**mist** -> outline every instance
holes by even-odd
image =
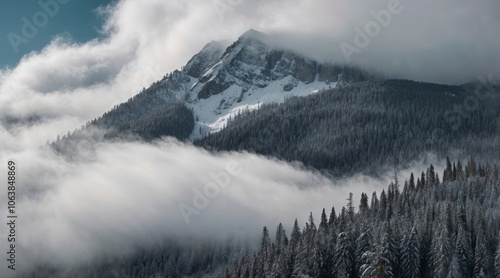
[[[17,206],[19,213],[17,247],[20,273],[41,265],[63,268],[75,267],[90,262],[95,258],[132,254],[137,246],[148,248],[166,240],[222,240],[229,234],[258,234],[264,225],[272,229],[280,222],[290,228],[296,217],[303,226],[310,211],[318,218],[323,207],[328,211],[334,206],[338,212],[347,203],[346,199],[351,191],[357,204],[361,193],[379,192],[388,185],[394,172],[390,171],[378,178],[359,175],[333,181],[318,173],[307,170],[300,166],[247,153],[227,153],[213,154],[193,146],[170,139],[165,139],[152,144],[123,142],[96,144],[96,152],[83,154],[91,157],[79,160],[70,160],[45,148],[30,149],[18,152],[4,152],[1,156],[2,162],[13,158],[18,166],[17,197]],[[410,170],[399,172],[400,179],[407,178]],[[2,235],[1,248],[7,248],[6,235]],[[419,171],[426,168],[418,162],[412,171]],[[207,203],[201,206],[197,194],[203,195]],[[1,206],[6,206],[6,193],[2,191]],[[192,213],[181,212],[181,208],[191,207],[187,211]]]

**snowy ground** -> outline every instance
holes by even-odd
[[[294,80],[293,76],[288,76],[280,80],[272,82],[265,88],[252,88],[243,94],[242,99],[242,88],[237,85],[233,85],[220,94],[212,96],[206,99],[197,99],[194,92],[191,93],[192,99],[188,102],[188,106],[193,109],[194,115],[196,121],[194,130],[189,139],[194,140],[205,136],[210,133],[219,131],[227,125],[228,120],[247,109],[250,110],[258,109],[262,104],[273,103],[281,103],[287,98],[294,96],[305,96],[316,93],[323,89],[334,88],[336,83],[328,83],[317,81],[307,84]],[[283,89],[284,86],[294,82],[298,83],[296,87],[289,91]],[[197,84],[193,84],[194,90]]]

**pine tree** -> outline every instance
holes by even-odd
[[[426,186],[429,187],[434,186],[435,184],[435,179],[436,175],[435,174],[434,166],[431,164],[429,168],[427,169],[426,178]]]
[[[415,184],[415,180],[413,172],[412,172],[409,179],[409,190],[413,192],[414,191],[416,186]]]
[[[354,269],[355,265],[354,262],[354,258],[352,242],[350,236],[347,232],[340,232],[337,239],[337,244],[335,256],[335,266],[336,272],[338,277],[355,277],[355,273]]]
[[[331,266],[330,261],[328,257],[327,251],[328,233],[328,226],[320,226],[320,227],[316,236],[313,249],[313,276],[320,278],[326,278],[330,277],[330,270]]]
[[[445,182],[452,181],[453,179],[452,174],[453,176],[453,171],[451,162],[450,161],[448,156],[446,159],[446,168],[444,169],[443,176],[443,182]]]
[[[385,191],[386,190],[383,190],[380,196],[379,213],[380,220],[382,221],[386,220],[386,216],[388,203],[387,197]]]
[[[288,238],[287,238],[285,229],[283,227],[282,223],[279,223],[277,228],[275,238],[275,242],[277,249],[277,250],[281,251],[288,243]]]
[[[420,245],[418,237],[415,228],[413,228],[408,236],[407,234],[403,240],[402,253],[402,261],[401,263],[402,273],[404,277],[415,278],[420,276]]]
[[[440,278],[445,278],[449,271],[451,260],[451,244],[448,232],[445,223],[445,227],[441,227],[438,231],[440,233],[433,238],[433,246],[431,252],[432,254],[430,263],[433,269],[433,277]]]
[[[386,277],[388,278],[397,277],[395,272],[397,257],[397,244],[394,238],[394,235],[390,224],[386,222],[385,226],[381,244],[375,258],[375,263],[372,274],[377,277]]]
[[[324,207],[321,214],[321,221],[319,227],[319,229],[325,229],[325,231],[328,227],[328,222],[326,214]]]
[[[357,276],[360,276],[371,262],[370,260],[373,259],[371,253],[373,253],[372,247],[373,241],[372,235],[372,231],[365,222],[362,227],[360,236],[356,239],[356,243],[355,256]]]
[[[375,193],[374,191],[372,194],[372,196],[370,208],[372,212],[372,215],[375,216],[375,215],[379,210],[379,202],[376,191]]]
[[[314,218],[312,212],[310,212],[309,219],[309,226],[311,230],[311,231],[315,232],[316,230],[316,226],[314,220]]]
[[[329,217],[328,225],[331,226],[335,223],[336,219],[336,214],[335,209],[333,206]]]
[[[484,238],[484,233],[481,228],[476,239],[476,246],[474,254],[474,268],[473,273],[474,277],[481,278],[485,278],[487,272],[486,268],[487,256],[486,248]]]
[[[364,215],[368,212],[369,208],[368,203],[368,198],[366,194],[362,192],[360,201],[359,210],[360,214]]]
[[[473,157],[471,156],[465,168],[465,174],[466,178],[477,175],[476,174],[477,169],[476,167],[476,163]]]
[[[310,261],[310,257],[309,253],[310,253],[309,247],[307,243],[307,241],[304,236],[300,241],[300,246],[297,253],[293,271],[292,273],[292,277],[307,277],[311,275],[312,275],[311,270],[311,266],[309,262]],[[304,235],[306,235],[306,231],[307,229],[308,223],[306,223],[306,227],[304,230]]]
[[[293,251],[297,251],[297,249],[299,246],[301,235],[300,227],[299,227],[297,219],[295,219],[293,228],[292,229],[290,243],[291,248]]]
[[[268,230],[266,226],[263,227],[263,228],[260,246],[259,257],[258,261],[257,268],[255,271],[257,277],[264,277],[266,274],[268,270],[266,266],[269,259],[271,250],[270,251],[271,244]]]
[[[463,224],[459,224],[458,232],[456,240],[455,249],[455,255],[459,267],[459,271],[466,277],[467,277],[471,274],[470,270],[472,254],[470,242],[468,232]]]
[[[354,206],[353,194],[351,191],[347,200],[348,201],[347,206],[347,210],[349,223],[352,223],[354,220],[355,207]]]

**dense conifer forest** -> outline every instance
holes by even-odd
[[[396,178],[383,192],[370,194],[364,192],[360,197],[359,206],[355,207],[352,193],[347,199],[347,203],[338,214],[333,207],[329,215],[323,210],[318,221],[311,214],[308,222],[301,228],[296,220],[290,233],[286,233],[281,223],[277,225],[275,238],[271,241],[269,229],[264,226],[259,249],[254,255],[241,258],[219,278],[276,277],[500,277],[500,183],[498,166],[487,164],[478,165],[472,157],[463,167],[460,161],[452,164],[448,159],[443,175],[438,175],[432,165],[420,175],[413,174],[403,183]]]
[[[377,174],[383,165],[405,167],[407,163],[417,159],[426,152],[436,153],[443,159],[459,150],[463,154],[476,154],[491,157],[500,157],[500,91],[482,88],[479,95],[469,86],[449,86],[401,80],[363,82],[328,90],[306,97],[291,97],[283,104],[273,104],[265,105],[259,110],[244,113],[231,121],[225,129],[202,139],[195,143],[211,150],[250,151],[260,154],[277,157],[289,161],[300,161],[308,166],[325,170],[336,175],[344,175],[362,171],[372,174]]]

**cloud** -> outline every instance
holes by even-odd
[[[189,57],[202,47],[202,39],[206,43],[209,38],[200,39],[195,45],[190,46],[189,36],[180,31],[183,24],[181,9],[190,10],[183,4],[177,4],[173,1],[149,1],[142,3],[134,1],[122,1],[113,6],[101,8],[100,13],[108,18],[102,30],[104,38],[94,40],[81,44],[77,44],[59,36],[41,51],[32,53],[24,57],[17,66],[11,69],[4,69],[0,74],[0,118],[24,118],[32,116],[52,118],[62,116],[79,117],[82,123],[97,116],[137,93],[142,87],[146,87],[167,73],[183,65]]]
[[[100,143],[92,160],[85,162],[75,161],[71,162],[45,149],[23,151],[1,155],[1,161],[7,161],[7,157],[14,157],[19,170],[17,186],[18,234],[17,248],[21,271],[38,264],[67,267],[81,264],[103,255],[115,256],[133,251],[136,246],[152,246],[165,239],[221,239],[230,232],[257,234],[264,225],[274,228],[280,221],[289,228],[297,217],[302,226],[312,211],[318,220],[322,207],[328,210],[335,205],[337,212],[347,203],[346,199],[350,191],[358,202],[361,192],[369,193],[386,187],[390,178],[375,178],[359,175],[354,177],[332,181],[320,175],[286,163],[245,153],[230,153],[212,154],[190,145],[168,139],[154,144],[132,143]],[[188,224],[179,209],[180,204],[196,207],[193,201],[197,191],[204,192],[206,187],[225,174],[229,178],[227,185],[216,194],[209,193],[207,207],[198,207],[198,215],[190,215]],[[227,172],[228,165],[238,165],[239,173]],[[0,197],[0,205],[5,208],[7,199],[4,191]],[[6,250],[6,234],[0,236],[2,250]]]
[[[365,32],[365,27],[375,20],[373,13],[379,13],[383,10],[387,10],[390,2],[398,2],[401,10],[399,14],[392,14],[385,27],[381,26],[377,35],[369,38],[369,44],[351,57],[354,63],[380,71],[390,76],[427,81],[459,84],[476,79],[478,75],[492,74],[500,78],[500,58],[495,54],[500,44],[498,26],[500,22],[498,15],[500,8],[498,1],[485,1],[473,4],[467,1],[415,1],[405,0],[397,1],[381,0],[359,3],[341,0],[332,1],[321,0],[319,1],[289,1],[288,8],[279,1],[269,1],[273,4],[267,5],[268,12],[275,15],[263,29],[295,33],[291,44],[296,45],[305,53],[320,59],[342,62],[345,58],[339,44],[344,42],[355,46],[354,40],[356,35],[355,28],[359,28]],[[285,6],[284,10],[279,8]]]

